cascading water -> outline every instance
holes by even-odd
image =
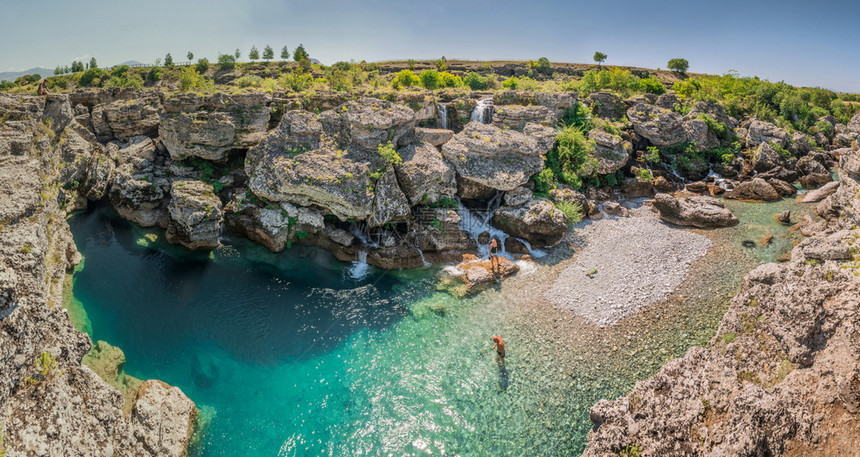
[[[355,280],[360,280],[364,278],[369,274],[370,267],[367,261],[368,252],[363,250],[358,253],[358,259],[355,261],[353,261],[351,266],[348,270],[348,273],[351,278]]]
[[[478,249],[479,257],[484,258],[489,257],[489,240],[494,238],[498,240],[500,245],[500,251],[499,255],[506,257],[511,257],[505,250],[504,242],[510,236],[501,230],[492,226],[490,222],[496,210],[501,204],[502,193],[497,193],[488,203],[487,208],[482,214],[471,211],[458,201],[458,214],[461,219],[459,225],[462,230],[467,233],[476,244]],[[482,243],[479,239],[483,233],[489,233],[489,238],[486,243]]]
[[[437,103],[436,108],[437,106],[437,116],[438,120],[437,124],[439,128],[444,129],[448,129],[448,108],[447,104],[443,103]]]
[[[734,186],[730,180],[724,178],[719,174],[715,172],[710,168],[706,180],[713,181],[714,185],[723,189],[726,191],[730,191],[734,189]]]
[[[493,102],[491,97],[486,97],[479,100],[478,101],[470,116],[470,121],[477,121],[486,124],[491,124],[493,117],[494,107]]]

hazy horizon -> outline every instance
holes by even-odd
[[[608,54],[606,65],[665,68],[668,60],[677,56],[689,60],[691,73],[723,74],[729,71],[802,86],[814,86],[849,92],[860,92],[860,61],[855,43],[860,42],[860,30],[854,22],[860,11],[860,3],[819,1],[817,9],[798,1],[773,2],[726,0],[717,7],[673,0],[654,5],[628,0],[593,2],[538,1],[528,5],[507,1],[476,0],[465,4],[444,0],[425,5],[384,0],[372,0],[359,4],[344,0],[310,1],[255,0],[248,2],[215,0],[198,7],[195,2],[152,0],[144,8],[102,0],[64,2],[38,1],[4,6],[4,14],[0,19],[0,39],[9,44],[0,49],[0,72],[21,71],[36,67],[50,68],[95,57],[102,67],[133,60],[150,63],[170,52],[175,61],[184,61],[188,51],[212,61],[219,55],[240,48],[244,62],[252,45],[272,45],[277,59],[285,44],[291,52],[301,42],[313,57],[328,65],[337,61],[427,60],[440,58],[471,60],[534,60],[544,56],[555,62],[590,63],[595,50]]]

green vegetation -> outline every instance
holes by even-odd
[[[392,165],[398,165],[402,164],[402,158],[396,150],[390,141],[389,142],[380,144],[378,147],[378,152],[379,156],[383,158],[387,162]]]
[[[633,445],[628,445],[621,449],[618,453],[619,457],[641,457],[642,453],[641,445],[637,444],[631,444]]]
[[[183,67],[181,71],[179,79],[179,87],[181,91],[198,90],[204,90],[213,87],[211,81],[204,78],[199,74],[195,68],[191,67]]]
[[[193,61],[194,57],[194,56],[193,52],[189,51],[186,56],[188,60],[189,61]]]
[[[391,83],[391,86],[396,89],[399,89],[405,87],[409,87],[416,86],[420,83],[420,79],[416,76],[412,70],[405,69],[397,73]]]
[[[252,62],[260,59],[260,54],[256,46],[252,46],[251,50],[249,52],[248,57]]]
[[[556,202],[555,206],[564,213],[567,218],[568,222],[574,224],[581,222],[583,217],[583,209],[581,204],[577,202],[567,201],[564,200]]]
[[[681,58],[673,58],[667,62],[667,67],[671,70],[675,71],[679,73],[684,73],[688,70],[689,66],[689,62],[685,59]]]
[[[281,51],[280,56],[282,60],[282,61],[286,61],[290,59],[290,54],[289,50],[287,46],[284,46]]]
[[[736,334],[733,332],[725,332],[722,337],[722,341],[726,344],[732,343],[736,338]]]
[[[606,60],[608,56],[604,53],[600,52],[595,52],[595,53],[593,57],[594,62],[600,65]]]
[[[171,54],[169,53],[167,53],[164,59],[164,66],[169,67],[170,67],[174,66],[174,62]]]
[[[204,74],[208,71],[210,64],[207,58],[202,58],[200,59],[199,59],[195,67],[196,71],[200,74]]]
[[[263,60],[267,61],[267,62],[273,59],[274,57],[274,53],[272,48],[268,45],[266,45],[263,51],[262,56]]]
[[[231,70],[235,68],[237,63],[237,54],[239,54],[238,49],[234,55],[226,54],[219,54],[218,60],[219,68],[222,70]]]

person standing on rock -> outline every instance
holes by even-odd
[[[489,254],[490,258],[491,270],[495,277],[498,279],[500,272],[500,268],[499,259],[497,254],[499,250],[499,243],[496,238],[492,238],[489,245]]]
[[[505,343],[500,336],[492,336],[492,340],[494,344],[491,349],[496,349],[497,353],[496,360],[498,362],[504,362],[505,354]]]

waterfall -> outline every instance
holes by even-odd
[[[370,267],[367,261],[367,251],[362,250],[358,254],[358,259],[352,262],[352,264],[348,271],[350,277],[355,280],[360,280],[366,277],[369,273]]]
[[[470,116],[470,121],[477,121],[486,124],[490,124],[493,119],[493,113],[494,109],[493,102],[491,97],[486,97],[479,100],[478,101]]]
[[[443,103],[437,103],[436,108],[437,106],[438,128],[444,129],[448,129],[448,108],[447,104]]]
[[[710,167],[706,180],[712,180],[715,186],[722,188],[726,191],[730,191],[734,189],[734,187],[730,180],[725,179],[719,174],[715,172]]]
[[[358,239],[360,240],[363,246],[368,246],[374,248],[379,248],[379,242],[373,242],[370,238],[369,230],[366,224],[360,223],[352,223],[349,228],[349,232]]]
[[[528,249],[530,255],[534,258],[540,258],[546,256],[547,254],[546,252],[540,249],[533,249],[530,244],[530,243],[525,240],[520,238],[515,238],[520,242]]]
[[[457,212],[461,219],[459,224],[461,229],[469,235],[471,239],[475,242],[478,248],[479,257],[484,258],[489,258],[489,240],[485,243],[480,243],[479,238],[482,233],[489,233],[490,240],[494,238],[499,241],[500,256],[510,257],[505,250],[504,241],[510,236],[501,230],[492,226],[490,222],[496,210],[500,206],[502,193],[498,192],[489,202],[486,210],[481,214],[471,211],[458,201],[458,207]]]
[[[424,256],[423,252],[419,247],[415,246],[415,248],[419,254],[421,260],[424,267],[425,266],[426,267],[432,265],[428,262],[427,262]]]

